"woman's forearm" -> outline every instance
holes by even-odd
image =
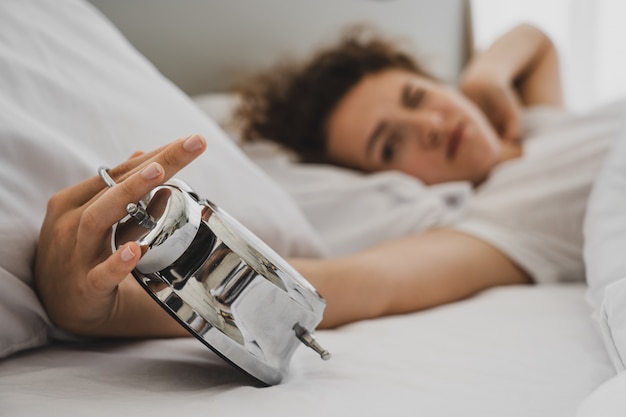
[[[486,50],[477,54],[469,63],[464,73],[464,78],[481,77],[487,77],[502,83],[513,85],[523,105],[546,104],[561,106],[563,102],[563,98],[557,52],[550,38],[534,26],[523,24],[514,28],[499,38]]]
[[[189,333],[156,302],[150,296],[133,278],[129,277],[120,284],[120,296],[110,321],[103,326],[94,330],[94,335],[101,336],[132,338],[155,337],[176,337],[189,336]]]

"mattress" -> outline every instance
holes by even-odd
[[[584,299],[586,288],[581,284],[550,286],[516,286],[493,289],[473,298],[427,311],[351,324],[334,330],[318,331],[316,336],[334,355],[328,362],[321,361],[310,349],[301,348],[295,352],[287,378],[278,386],[260,388],[241,372],[231,367],[193,338],[135,342],[115,341],[56,345],[19,354],[0,364],[0,414],[8,416],[127,415],[155,417],[177,415],[262,416],[417,416],[573,416],[584,399],[598,386],[615,374],[600,338],[591,322],[589,308]]]

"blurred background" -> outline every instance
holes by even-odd
[[[454,80],[465,57],[459,53],[460,48],[470,49],[466,39],[467,21],[471,21],[473,45],[482,50],[506,30],[519,23],[526,22],[538,26],[550,36],[559,50],[566,102],[570,109],[584,111],[602,104],[626,96],[626,47],[622,46],[622,39],[626,38],[626,0],[314,0],[268,0],[258,1],[205,0],[89,0],[105,13],[144,54],[166,75],[188,93],[206,92],[215,88],[217,79],[225,86],[225,74],[233,73],[242,68],[258,68],[260,64],[272,62],[287,50],[308,51],[311,45],[335,36],[344,23],[373,17],[377,24],[391,34],[403,34],[416,41],[417,50],[426,50],[425,61],[431,64],[433,72],[445,80]],[[294,13],[308,16],[307,21],[299,22],[296,29],[291,18]]]
[[[541,28],[551,37],[559,50],[563,75],[565,96],[568,106],[577,111],[584,111],[600,104],[626,96],[626,48],[623,41],[626,37],[626,1],[622,0],[471,0],[471,8],[475,47],[479,49],[486,47],[499,35],[515,24],[523,22],[531,23]]]

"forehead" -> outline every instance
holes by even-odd
[[[382,121],[392,118],[394,113],[400,106],[400,100],[403,87],[409,83],[413,85],[427,85],[430,81],[424,77],[411,72],[400,70],[388,70],[380,73],[368,75],[358,82],[340,101],[329,117],[327,127],[328,136],[327,143],[330,156],[341,162],[353,165],[359,165],[359,155],[364,152],[368,139],[371,134]]]

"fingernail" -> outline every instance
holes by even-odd
[[[122,261],[127,262],[133,260],[135,255],[134,253],[130,246],[126,246],[122,251],[120,255],[122,260]]]
[[[156,162],[153,162],[150,164],[141,171],[141,175],[144,179],[151,180],[157,178],[161,173],[163,169],[162,169],[161,165]]]
[[[185,150],[189,152],[193,152],[197,151],[202,148],[204,143],[204,139],[199,135],[196,134],[191,136],[185,141],[183,146]]]

